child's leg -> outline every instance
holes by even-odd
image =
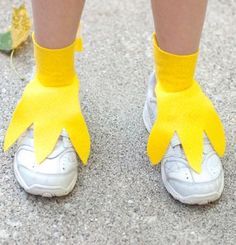
[[[155,28],[158,43],[160,48],[171,53],[176,54],[182,55],[195,53],[198,49],[203,25],[204,21],[207,4],[207,0],[197,0],[199,1],[191,0],[186,1],[172,0],[152,0],[152,6]]]
[[[83,9],[84,4],[84,0],[66,0],[68,1],[60,0],[40,1],[36,0],[32,0],[33,14],[33,19],[35,32],[35,36],[37,43],[44,47],[51,49],[62,48],[67,46],[71,44],[75,39],[78,27]]]
[[[219,156],[223,155],[225,148],[225,140],[223,128],[218,116],[210,100],[205,96],[200,87],[194,78],[195,67],[197,62],[198,50],[201,33],[204,20],[207,1],[203,0],[196,1],[192,0],[181,1],[177,0],[152,0],[153,11],[156,33],[153,37],[154,49],[155,71],[155,76],[152,76],[149,83],[149,89],[143,115],[145,124],[150,133],[147,148],[148,154],[152,163],[156,164],[162,161],[162,178],[166,188],[174,197],[184,203],[197,204],[201,204],[218,199],[222,192],[224,184],[223,171]],[[206,134],[211,143],[203,137]]]
[[[84,0],[56,0],[44,1],[32,0],[35,31],[33,38],[34,46],[34,53],[36,66],[35,73],[33,78],[26,87],[21,99],[18,104],[7,131],[3,148],[7,149],[26,131],[19,142],[17,151],[15,156],[14,165],[15,176],[22,187],[28,192],[36,195],[49,196],[60,196],[68,194],[73,188],[77,179],[78,160],[76,154],[77,152],[84,165],[87,161],[90,150],[90,137],[80,107],[78,99],[79,83],[75,70],[74,63],[74,52],[80,48],[79,43],[75,39],[84,3]]]

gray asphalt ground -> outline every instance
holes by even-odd
[[[197,77],[206,92],[211,98],[219,112],[225,126],[228,142],[227,152],[223,160],[225,172],[225,188],[222,198],[216,203],[203,206],[186,206],[172,199],[163,186],[160,174],[160,166],[152,168],[145,153],[146,143],[148,136],[142,121],[142,111],[145,98],[146,82],[153,67],[151,37],[153,26],[149,1],[143,0],[118,1],[92,0],[87,2],[83,18],[83,31],[85,51],[77,56],[77,66],[81,82],[81,98],[83,110],[91,132],[93,148],[88,168],[80,168],[78,181],[73,193],[64,198],[47,199],[26,194],[19,186],[14,177],[12,164],[15,147],[6,153],[0,152],[0,244],[130,244],[134,245],[143,244],[153,245],[160,244],[236,244],[236,186],[235,182],[236,166],[236,0],[220,0],[210,1],[202,41]],[[0,141],[2,145],[4,135],[13,110],[27,82],[19,79],[10,67],[8,55],[0,53]],[[32,54],[32,44],[30,40],[15,53],[14,63],[19,73],[29,80],[34,62]],[[0,0],[0,26],[1,30],[9,24],[11,4],[21,1]]]

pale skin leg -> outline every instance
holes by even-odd
[[[155,27],[158,43],[162,49],[177,54],[189,54],[198,50],[205,14],[207,4],[207,0],[156,0],[152,0],[152,5]],[[84,0],[49,0],[32,0],[35,35],[36,41],[42,46],[49,48],[61,48],[67,46],[72,43],[75,38],[77,30],[84,4]]]
[[[155,27],[155,30],[158,43],[161,49],[174,54],[182,55],[191,54],[197,51],[199,47],[200,38],[204,22],[206,9],[207,5],[207,0],[151,0]]]
[[[44,47],[51,49],[56,49],[65,47],[71,44],[75,40],[78,27],[83,9],[84,4],[85,0],[65,0],[32,0],[33,16],[34,27],[35,33],[35,38],[38,44]]]

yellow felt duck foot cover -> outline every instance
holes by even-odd
[[[65,129],[68,134],[75,149],[84,164],[86,164],[90,151],[90,136],[84,119],[81,110],[78,98],[79,86],[79,81],[76,75],[74,64],[74,55],[75,49],[79,49],[78,44],[78,40],[68,47],[61,49],[47,49],[39,46],[34,39],[34,51],[36,63],[36,72],[34,78],[26,87],[21,99],[18,104],[14,113],[5,137],[4,150],[7,150],[20,136],[27,128],[33,125],[34,129],[34,143],[36,159],[38,163],[42,162],[52,151],[62,130]]]
[[[199,173],[201,172],[201,166],[203,158],[203,146],[204,132],[209,139],[215,151],[221,156],[224,154],[226,144],[223,126],[211,102],[203,92],[198,84],[194,79],[194,73],[196,65],[198,53],[190,55],[185,55],[181,56],[168,53],[162,50],[158,47],[155,34],[153,36],[154,50],[155,68],[157,84],[155,90],[157,101],[157,118],[151,131],[147,146],[148,155],[152,164],[156,164],[160,162],[163,157],[174,134],[176,132],[180,140],[188,162],[193,170]]]

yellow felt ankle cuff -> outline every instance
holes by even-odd
[[[170,92],[174,92],[181,91],[190,87],[193,83],[193,79],[198,56],[198,52],[190,55],[177,55],[171,54],[162,50],[158,47],[155,35],[153,35],[154,56],[155,64],[155,70],[160,86],[165,90]]]
[[[194,79],[194,72],[197,60],[197,53],[191,55],[183,56],[173,55],[163,51],[158,47],[155,36],[153,36],[154,48],[154,56],[157,85],[155,90],[157,99],[157,118],[150,134],[147,147],[148,155],[153,164],[159,163],[163,157],[175,132],[179,137],[181,142],[187,159],[190,165],[196,172],[200,172],[203,154],[203,137],[205,132],[215,150],[221,157],[224,153],[225,149],[225,137],[222,124],[211,102],[203,92],[198,84]]]
[[[34,52],[36,67],[36,79],[45,86],[64,86],[72,83],[75,74],[74,59],[75,43],[73,43],[69,46],[61,49],[49,49],[42,47],[36,43],[35,39],[33,34],[32,36],[34,44]]]
[[[34,45],[36,64],[36,73],[32,81],[26,87],[21,99],[18,104],[12,118],[5,137],[4,148],[6,150],[16,141],[25,130],[33,124],[34,128],[34,145],[37,162],[42,162],[52,151],[62,130],[66,130],[76,151],[84,164],[87,162],[90,150],[90,138],[86,124],[81,111],[78,99],[79,81],[76,75],[74,65],[74,59],[75,43],[65,48],[53,50],[42,48],[34,41]]]

